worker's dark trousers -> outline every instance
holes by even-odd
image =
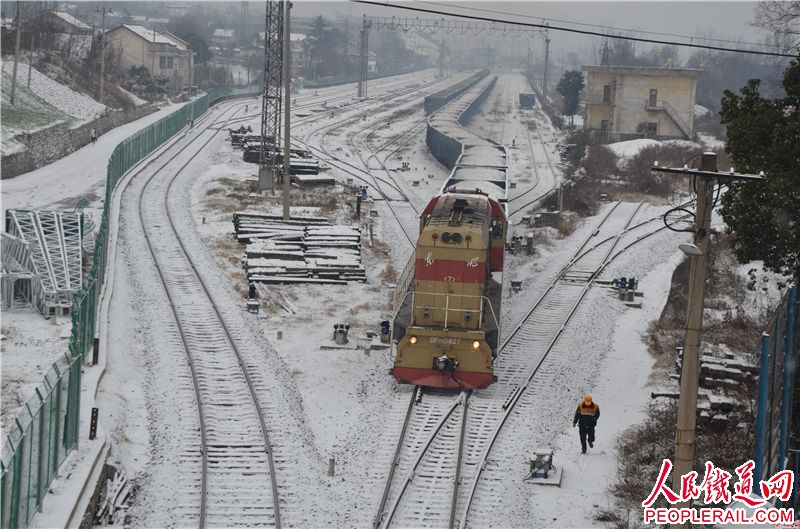
[[[593,425],[589,426],[579,425],[579,433],[582,450],[585,453],[587,449],[587,438],[589,443],[594,443],[595,437],[595,426]]]

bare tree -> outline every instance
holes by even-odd
[[[751,25],[767,30],[782,46],[786,51],[796,48],[800,45],[800,0],[785,1],[779,0],[768,0],[756,3],[755,12],[755,18]]]

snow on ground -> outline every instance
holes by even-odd
[[[711,114],[711,110],[701,105],[695,104],[693,109],[695,118],[703,117],[704,116]]]
[[[101,211],[108,158],[116,145],[129,135],[174,111],[179,106],[169,106],[138,120],[119,127],[100,137],[95,145],[88,145],[52,164],[11,179],[3,180],[0,186],[4,219],[6,208],[73,208],[80,198],[87,198],[93,204],[87,210],[93,213],[95,222],[99,224],[99,212]],[[2,313],[2,414],[4,419],[14,416],[14,410],[30,398],[55,359],[67,352],[71,323],[69,318],[45,318],[34,310]]]
[[[641,309],[629,308],[615,321],[611,343],[598,370],[597,379],[594,385],[585,389],[591,393],[601,409],[601,417],[597,425],[595,447],[581,455],[577,429],[571,427],[572,417],[565,417],[562,434],[556,438],[554,448],[554,463],[563,469],[563,480],[560,488],[528,484],[532,516],[530,526],[589,527],[597,526],[594,515],[613,506],[614,498],[607,488],[615,482],[617,466],[615,447],[618,436],[629,427],[643,419],[651,390],[647,382],[654,361],[643,338],[649,322],[658,318],[667,300],[672,272],[685,256],[674,249],[669,257],[654,268],[640,282],[646,286],[646,297]],[[636,256],[646,255],[648,248],[635,251]],[[609,303],[607,293],[597,306]],[[565,497],[574,508],[564,508]]]
[[[219,137],[195,164],[192,174],[182,178],[181,201],[189,214],[178,221],[190,235],[192,252],[204,252],[201,267],[218,275],[221,281],[212,288],[228,290],[224,305],[233,307],[230,318],[251,329],[265,353],[265,365],[286,372],[285,398],[296,406],[308,436],[300,447],[306,474],[330,492],[307,500],[317,509],[307,517],[319,526],[369,526],[396,437],[407,387],[396,385],[388,373],[391,362],[386,351],[328,350],[319,346],[331,343],[332,323],[349,322],[354,343],[388,314],[388,283],[379,276],[391,261],[398,269],[409,248],[383,202],[374,203],[380,214],[373,227],[379,244],[364,253],[369,283],[344,286],[269,287],[265,311],[257,317],[243,312],[239,258],[244,247],[230,240],[231,212],[241,208],[212,190],[229,188],[226,179],[238,183],[255,174],[254,165],[241,162],[241,154]],[[596,361],[595,377],[572,390],[576,397],[584,389],[592,391],[604,412],[598,430],[598,450],[580,459],[576,435],[569,425],[572,416],[564,418],[563,432],[555,439],[556,463],[567,466],[562,490],[539,488],[518,482],[510,497],[524,497],[515,518],[503,521],[510,526],[596,526],[591,517],[608,499],[604,485],[589,490],[589,483],[608,483],[614,473],[613,437],[640,417],[648,396],[642,382],[647,379],[650,363],[641,335],[650,320],[657,317],[668,289],[678,239],[686,235],[665,232],[641,245],[617,266],[622,270],[634,270],[647,292],[643,309],[626,309],[621,303],[609,302],[607,289],[596,288],[563,339],[577,348],[591,342]],[[183,405],[174,397],[183,359],[165,355],[163,345],[175,337],[166,336],[162,322],[171,319],[163,293],[151,288],[159,279],[141,262],[146,248],[134,239],[122,250],[109,319],[112,323],[109,370],[102,389],[104,417],[115,444],[114,457],[131,474],[142,472],[141,479],[157,478],[162,485],[169,482],[174,471],[170,432]],[[523,294],[505,295],[504,320],[514,322],[597,222],[598,217],[582,221],[573,236],[537,249],[537,256],[511,256],[507,273],[525,277]],[[28,180],[7,195],[17,204],[59,202],[71,187],[78,197],[102,185],[106,163],[100,154],[87,149],[90,167],[102,164],[102,178],[74,179],[54,193],[43,192],[60,173],[22,175]],[[139,522],[169,521],[170,498],[166,488],[143,491],[139,507]],[[435,166],[424,146],[424,132],[405,153],[414,168]],[[412,188],[422,198],[436,190],[447,170],[424,169],[437,175],[430,186]],[[326,479],[324,463],[330,455],[337,458],[337,478]],[[394,173],[405,185],[425,174]],[[136,205],[126,204],[126,218],[132,220]],[[409,208],[402,213],[414,224],[413,213]],[[4,182],[2,207],[9,207]],[[636,386],[635,398],[622,389]],[[520,453],[521,475],[527,454]],[[564,509],[568,497],[572,509]],[[584,494],[587,500],[574,502]]]
[[[637,155],[642,150],[648,147],[661,145],[661,142],[653,139],[647,139],[645,138],[613,143],[606,145],[620,158],[628,159]]]
[[[702,133],[697,134],[698,139],[706,148],[715,149],[725,149],[725,141],[717,138],[717,137],[710,134]]]
[[[140,119],[115,128],[98,138],[96,144],[90,144],[51,164],[7,180],[3,180],[1,189],[3,217],[6,209],[18,208],[73,207],[82,198],[86,198],[91,202],[104,196],[104,187],[108,161],[116,145],[132,134],[177,110],[182,104],[166,106],[151,114]]]
[[[85,94],[77,92],[66,86],[61,84],[42,73],[34,67],[31,71],[31,80],[30,89],[38,96],[67,115],[75,118],[73,125],[78,126],[83,123],[94,119],[103,112],[106,107]],[[26,85],[29,66],[25,60],[21,60],[18,64],[17,75],[17,85]],[[6,59],[2,61],[2,68],[4,73],[11,75],[13,70],[13,60]]]
[[[11,82],[12,76],[4,72],[0,72],[2,79],[2,146],[2,155],[14,153],[26,149],[23,144],[15,140],[16,135],[25,132],[32,132],[67,121],[70,117],[51,105],[23,85],[17,84],[15,95],[15,105],[10,105]]]
[[[10,312],[3,311],[2,316],[2,399],[2,419],[0,428],[15,416],[20,406],[33,397],[35,388],[42,383],[43,378],[57,357],[68,351],[68,341],[71,325],[69,318],[54,318],[46,319],[37,312],[30,311]]]
[[[672,140],[667,140],[663,141],[663,144],[677,147],[688,148],[702,148],[702,145],[696,142],[687,140],[674,139]]]

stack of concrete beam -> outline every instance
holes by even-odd
[[[342,284],[353,281],[366,282],[366,273],[361,261],[361,234],[359,228],[333,225],[323,217],[296,217],[285,222],[280,216],[254,213],[234,213],[233,220],[237,240],[247,243],[243,262],[249,281],[274,284],[309,283]]]

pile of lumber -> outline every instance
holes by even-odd
[[[122,525],[125,520],[125,515],[129,507],[127,501],[132,491],[132,486],[125,473],[121,471],[117,471],[114,476],[106,481],[106,485],[104,489],[101,493],[101,499],[97,505],[94,517],[94,524],[103,526],[110,525]]]
[[[361,234],[359,228],[333,225],[324,217],[296,217],[284,222],[280,216],[255,213],[234,213],[233,222],[237,240],[247,244],[243,264],[249,281],[272,284],[311,283],[342,284],[352,281],[366,282],[365,270],[361,262]]]

